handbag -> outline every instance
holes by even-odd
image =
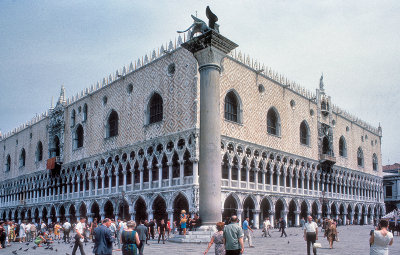
[[[322,248],[322,247],[321,243],[314,242],[316,243],[313,244],[313,248]]]

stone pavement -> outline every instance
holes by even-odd
[[[286,231],[289,237],[285,238],[279,238],[280,234],[276,230],[272,231],[272,238],[262,238],[260,229],[254,232],[254,242],[255,248],[248,248],[248,244],[245,244],[245,250],[244,254],[254,255],[267,254],[271,254],[276,255],[283,254],[287,255],[306,254],[306,244],[303,238],[302,232],[300,228],[290,228]],[[318,254],[331,255],[360,255],[369,254],[369,233],[373,226],[340,226],[338,229],[340,242],[334,242],[334,249],[331,250],[326,239],[319,235],[319,240],[322,244],[322,248],[318,250]],[[175,243],[157,244],[156,240],[149,240],[150,245],[146,245],[145,250],[145,254],[155,255],[160,254],[167,255],[171,254],[186,255],[203,254],[208,244],[181,244]],[[42,247],[32,250],[33,244],[28,245],[16,243],[5,249],[0,249],[0,255],[6,254],[12,255],[12,251],[17,251],[17,254],[38,255],[53,255],[58,254],[65,255],[66,253],[71,254],[72,249],[69,245],[55,242],[53,251]],[[400,254],[400,236],[394,236],[394,243],[389,249],[389,254]],[[92,254],[92,243],[88,243],[85,247],[86,255]],[[114,251],[113,255],[123,254],[120,251]],[[213,246],[208,254],[214,254],[214,248]],[[29,247],[28,251],[23,251]],[[80,254],[78,249],[77,254]]]

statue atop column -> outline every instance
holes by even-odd
[[[219,25],[215,22],[218,21],[218,17],[213,13],[209,7],[210,6],[207,6],[206,11],[206,15],[209,20],[209,23],[207,27],[207,25],[204,21],[192,15],[190,16],[192,17],[194,21],[192,25],[190,27],[183,31],[176,31],[179,33],[184,33],[190,30],[188,39],[191,40],[197,32],[198,33],[204,34],[210,30],[214,30],[219,33]]]

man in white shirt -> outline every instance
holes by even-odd
[[[267,237],[267,234],[270,238],[271,236],[269,232],[270,227],[271,229],[271,224],[269,218],[267,217],[263,223],[263,232],[264,230],[263,236],[266,237]]]
[[[76,234],[75,237],[75,244],[73,248],[72,255],[75,255],[76,253],[77,248],[79,247],[81,254],[81,255],[85,255],[83,244],[84,240],[84,236],[85,224],[86,219],[85,218],[81,218],[79,222],[76,224],[75,229]]]
[[[63,225],[62,228],[63,226],[64,234],[64,242],[68,242],[69,244],[70,240],[70,235],[69,237],[70,233],[71,225],[67,220]]]
[[[313,246],[316,240],[318,240],[318,226],[313,220],[311,216],[308,216],[308,221],[304,226],[304,239],[307,243],[307,254],[310,255],[310,247],[313,247],[313,254],[316,255],[317,253],[316,249]]]

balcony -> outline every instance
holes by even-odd
[[[319,160],[321,164],[327,163],[331,165],[335,164],[336,162],[336,158],[333,156],[329,154],[320,154],[319,156],[320,160]]]

